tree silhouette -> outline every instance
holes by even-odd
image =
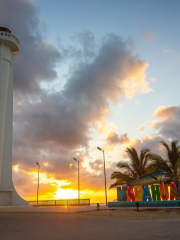
[[[150,151],[149,149],[142,149],[139,156],[138,155],[137,150],[134,148],[126,148],[126,153],[128,154],[129,160],[130,161],[122,161],[117,164],[117,167],[120,169],[124,170],[123,172],[115,171],[112,173],[111,178],[112,179],[116,179],[116,182],[110,185],[110,189],[124,184],[131,181],[136,180],[142,177],[146,174],[147,174],[149,161],[148,155]]]
[[[172,177],[172,181],[174,181],[176,185],[177,186],[180,181],[180,178],[178,174],[176,173],[179,171],[180,157],[180,146],[177,145],[178,141],[172,141],[170,145],[170,147],[165,141],[161,141],[161,144],[165,147],[166,151],[166,159],[163,159],[160,155],[154,154],[152,153],[148,154],[148,160],[149,158],[152,162],[149,167],[152,168],[158,167],[161,171],[169,172],[170,173]]]

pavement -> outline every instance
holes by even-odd
[[[66,207],[25,207],[21,208],[13,207],[0,209],[0,240],[67,240],[121,240],[119,239],[126,240],[159,240],[163,239],[174,240],[180,240],[180,209],[168,209],[160,210],[156,209],[146,210],[141,210],[138,212],[134,209],[109,209],[105,206],[102,206],[100,211],[97,211],[95,206],[83,206],[81,207],[70,207],[69,209]]]
[[[10,206],[6,207],[1,207],[0,209],[0,213],[6,212],[13,213],[74,213],[83,212],[92,211],[97,209],[96,206],[74,206],[66,207],[68,206],[63,207],[53,206],[47,207],[49,206],[41,206],[37,207],[29,206],[25,206],[21,207],[17,206]],[[106,206],[101,206],[100,209],[108,209],[108,207]]]

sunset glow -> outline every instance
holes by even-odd
[[[78,192],[77,190],[67,189],[63,189],[59,188],[56,193],[56,198],[61,199],[74,199],[78,197]]]
[[[159,142],[163,140],[168,142],[172,139],[180,139],[180,119],[179,86],[180,65],[179,56],[179,30],[171,26],[178,26],[179,13],[177,4],[164,3],[162,12],[162,2],[157,0],[155,4],[150,1],[130,1],[123,1],[123,9],[121,1],[106,1],[101,15],[102,5],[101,1],[89,1],[79,4],[72,1],[43,1],[19,1],[1,0],[6,12],[0,7],[0,16],[1,24],[10,29],[20,42],[19,52],[14,58],[13,141],[13,182],[20,196],[28,200],[35,200],[37,196],[38,168],[36,161],[40,164],[39,175],[39,199],[65,199],[78,197],[78,162],[72,159],[76,158],[79,162],[79,175],[81,198],[90,198],[92,202],[105,202],[104,159],[103,152],[96,149],[99,147],[104,150],[105,156],[106,178],[108,193],[108,202],[117,199],[116,189],[108,189],[114,180],[110,178],[113,171],[120,171],[116,164],[120,161],[128,161],[128,157],[125,151],[126,147],[134,147],[139,154],[142,148],[149,148],[152,152],[161,155],[165,154]],[[93,17],[86,12],[90,7],[93,12]]]
[[[83,239],[102,240],[132,240],[179,239],[180,207],[180,6],[180,0],[0,0],[0,240],[79,240]]]

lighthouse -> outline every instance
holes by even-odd
[[[17,37],[12,34],[8,28],[0,27],[0,206],[9,206],[22,205],[26,205],[29,203],[22,199],[17,193],[14,187],[12,180],[12,143],[13,121],[13,58],[19,51],[19,41]]]

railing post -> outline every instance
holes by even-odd
[[[101,204],[97,203],[97,209],[99,212],[100,205]]]
[[[137,211],[140,211],[138,210],[139,206],[139,202],[136,202]]]

